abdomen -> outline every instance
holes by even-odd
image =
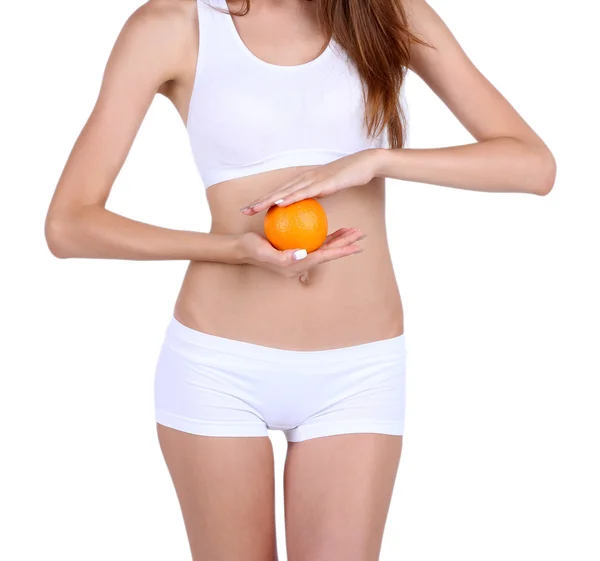
[[[390,257],[385,224],[384,180],[376,179],[367,185],[347,189],[319,200],[327,213],[330,233],[341,227],[357,227],[368,236],[360,242],[363,252],[319,265],[311,269],[308,282],[287,278],[253,265],[234,265],[204,262],[191,262],[174,310],[177,319],[188,326],[210,334],[272,347],[300,350],[316,350],[354,345],[395,336],[403,333],[403,318],[402,305]],[[251,217],[240,214],[239,208],[270,191],[298,173],[298,168],[288,168],[215,185],[206,190],[212,216],[212,233],[240,233],[252,231],[263,235],[264,212]]]

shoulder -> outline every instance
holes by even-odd
[[[125,22],[119,35],[117,42],[118,49],[129,52],[136,52],[150,63],[157,64],[168,70],[168,73],[177,74],[177,69],[197,44],[198,36],[197,0],[148,0],[132,12]]]
[[[197,22],[197,0],[148,0],[129,16],[124,26],[130,33],[142,36],[150,36],[159,42],[179,36],[195,26]]]
[[[446,24],[434,6],[432,5],[437,2],[425,0],[398,0],[403,6],[409,28],[412,33],[431,44],[439,34],[443,35],[448,33],[448,29]]]
[[[423,9],[427,8],[429,5],[427,0],[396,0],[402,5],[406,12],[410,14]]]
[[[441,21],[438,15],[427,0],[391,0],[397,5],[400,10],[402,19],[403,31],[407,32],[409,36],[412,50],[422,50],[432,46],[431,40],[436,31],[436,25],[438,28]]]
[[[184,25],[189,21],[190,17],[194,16],[197,10],[197,0],[148,0],[136,9],[130,17],[130,21],[145,23],[148,25],[179,26]]]
[[[433,9],[426,0],[396,0],[401,4],[408,21],[411,31],[415,32],[418,30],[420,21],[430,16]]]

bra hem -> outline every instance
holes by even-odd
[[[301,149],[282,152],[269,157],[260,161],[245,165],[232,167],[224,166],[205,171],[200,173],[203,182],[206,189],[224,181],[250,176],[265,172],[292,167],[296,167],[327,164],[340,158],[352,154],[352,152],[344,152],[336,150],[326,149]]]

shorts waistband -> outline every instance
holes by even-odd
[[[310,350],[306,351],[282,349],[260,345],[248,342],[221,337],[193,329],[180,322],[173,316],[166,330],[166,335],[175,337],[201,349],[222,352],[247,358],[274,361],[290,361],[297,364],[319,364],[343,361],[390,356],[403,356],[406,352],[406,338],[404,333],[397,336],[351,346],[320,350]]]

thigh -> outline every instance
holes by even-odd
[[[298,442],[290,442],[285,465],[284,488],[287,549],[289,561],[376,561],[379,557],[382,539],[402,449],[402,436],[370,433],[357,434],[345,434],[314,438]]]
[[[272,446],[269,437],[217,437],[193,435],[158,424],[158,435],[161,448],[177,493],[194,561],[277,561],[274,511],[274,467]]]

